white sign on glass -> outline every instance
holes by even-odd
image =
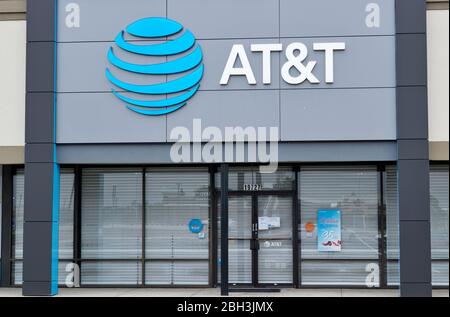
[[[259,217],[258,220],[258,229],[261,230],[269,230],[275,228],[280,228],[281,226],[281,224],[280,217],[267,217],[263,216],[265,217]]]

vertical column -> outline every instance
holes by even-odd
[[[0,287],[7,287],[11,286],[11,254],[12,240],[12,219],[13,197],[13,166],[3,166],[2,179],[2,184],[1,188],[3,192],[2,199],[2,211],[1,215],[2,219],[1,224],[1,252],[1,282]]]
[[[59,181],[59,168],[56,162],[55,129],[56,95],[56,4],[57,0],[44,0],[36,1],[32,0],[27,2],[27,39],[26,104],[26,142],[25,153],[24,248],[23,281],[23,294],[32,296],[37,295],[53,295],[57,294],[58,256]]]
[[[210,254],[210,275],[209,279],[210,283],[210,287],[216,287],[217,285],[218,269],[217,271],[218,255],[218,246],[217,242],[218,234],[218,226],[217,203],[215,194],[216,190],[215,181],[216,167],[209,167],[209,201],[210,209],[209,213],[210,217],[210,246],[209,250]]]
[[[396,43],[397,87],[397,133],[398,155],[398,191],[400,243],[400,290],[401,296],[431,296],[431,249],[429,191],[428,130],[427,95],[427,62],[426,39],[426,0],[396,0]]]
[[[229,260],[228,253],[228,194],[228,174],[229,168],[228,164],[222,164],[221,167],[221,296],[228,296],[229,294],[228,261]]]
[[[382,289],[388,286],[387,275],[387,252],[386,219],[386,212],[387,210],[385,200],[385,176],[386,170],[385,166],[380,164],[377,168],[378,178],[378,225],[379,237],[378,241],[379,255],[378,263],[379,267],[379,278],[380,282],[379,284]]]
[[[73,242],[73,246],[75,262],[79,269],[81,266],[81,260],[80,262],[81,256],[81,203],[82,195],[81,197],[82,189],[82,171],[81,167],[77,166],[75,167],[74,192],[74,223]]]

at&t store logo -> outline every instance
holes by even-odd
[[[202,62],[203,57],[201,47],[197,45],[194,35],[187,29],[183,32],[183,26],[177,22],[169,19],[152,17],[139,20],[127,26],[126,33],[139,40],[153,40],[158,42],[154,44],[137,44],[125,39],[125,31],[121,31],[116,38],[115,43],[118,49],[139,56],[146,56],[167,57],[165,62],[153,64],[139,64],[126,61],[118,57],[113,46],[109,49],[107,57],[110,64],[114,67],[124,71],[138,74],[142,76],[157,76],[159,79],[157,84],[139,85],[123,81],[114,74],[113,68],[106,68],[106,78],[117,88],[112,88],[113,94],[120,100],[125,103],[128,109],[142,115],[155,116],[168,114],[178,110],[187,104],[188,100],[194,96],[199,89],[204,70]],[[176,78],[166,80],[167,76],[179,74]],[[146,96],[156,97],[149,100]]]

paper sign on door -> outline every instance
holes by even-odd
[[[281,224],[280,219],[280,217],[259,217],[258,220],[258,229],[261,230],[268,230],[274,228],[280,228]]]

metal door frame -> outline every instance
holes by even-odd
[[[246,283],[229,283],[236,287],[249,287],[256,288],[271,287],[275,286],[280,287],[297,287],[297,283],[298,259],[296,259],[296,254],[298,254],[297,223],[297,210],[296,206],[297,202],[297,197],[295,188],[291,190],[266,190],[256,191],[230,190],[228,193],[228,199],[235,197],[251,197],[251,211],[252,231],[250,239],[243,239],[246,240],[250,240],[250,245],[252,252],[252,281],[250,284]],[[275,196],[292,198],[291,212],[292,212],[291,222],[292,234],[291,238],[292,250],[292,262],[293,266],[292,271],[292,283],[260,283],[259,280],[258,261],[259,241],[257,223],[258,225],[258,198],[263,196]],[[215,195],[216,199],[214,205],[215,213],[218,214],[218,204],[220,200],[216,198],[220,196],[220,190],[217,190]],[[215,237],[219,238],[216,231]],[[216,242],[215,246],[219,246]],[[218,263],[217,259],[214,263]],[[227,239],[230,240],[237,240],[235,239]]]

